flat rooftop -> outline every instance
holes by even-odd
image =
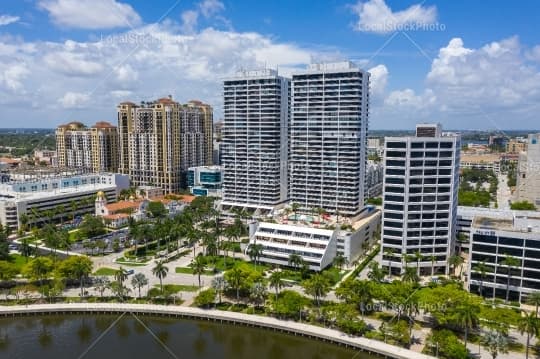
[[[472,229],[482,229],[504,231],[520,233],[540,233],[540,215],[533,217],[514,217],[511,219],[486,216],[475,216],[472,223]]]
[[[45,191],[27,192],[20,192],[12,191],[8,186],[0,185],[0,201],[36,200],[59,196],[61,195],[72,194],[79,192],[97,192],[101,190],[107,190],[116,188],[116,184],[105,184],[98,183],[94,184],[81,185],[77,187],[68,187]]]

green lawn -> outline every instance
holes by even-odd
[[[115,274],[117,270],[116,269],[105,267],[101,267],[103,268],[100,268],[94,272],[94,275],[111,276]]]
[[[73,243],[80,241],[84,239],[82,235],[78,229],[74,229],[76,230],[69,231],[69,240],[72,244]]]
[[[271,268],[267,265],[261,263],[256,266],[251,262],[247,262],[241,259],[237,258],[225,257],[225,259],[221,256],[217,257],[205,256],[207,263],[207,267],[214,268],[219,271],[225,271],[230,269],[237,265],[242,264],[249,267],[254,270],[256,270],[263,273]]]
[[[187,274],[189,274],[193,275],[193,269],[190,267],[176,267],[175,270],[176,273]],[[206,275],[213,275],[214,273],[213,271],[209,270],[205,270],[203,274]]]
[[[10,262],[16,266],[19,270],[21,270],[27,262],[25,257],[21,255],[17,254],[10,254]]]
[[[190,285],[186,285],[168,284],[164,284],[163,287],[164,287],[164,291],[169,292],[175,293],[180,292],[195,292],[199,290],[199,286]],[[156,284],[155,286],[154,284],[154,288],[160,289],[160,285]]]

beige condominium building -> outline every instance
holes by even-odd
[[[184,105],[177,103],[170,96],[150,102],[142,102],[138,105],[131,102],[123,102],[118,105],[118,124],[120,151],[120,159],[119,172],[129,174],[132,184],[136,186],[147,185],[159,186],[169,193],[179,191],[184,185],[183,178],[189,167],[210,164],[212,160],[212,107],[197,101],[192,101]]]
[[[73,122],[63,125],[58,126],[56,133],[56,142],[58,162],[58,167],[77,168],[82,168],[87,169],[93,172],[117,172],[119,162],[118,149],[118,135],[117,128],[109,123],[101,121],[90,127],[87,127],[83,124],[79,122]]]
[[[516,191],[516,200],[521,201],[527,201],[533,203],[537,209],[540,209],[540,133],[535,134],[529,134],[528,139],[528,144],[526,152],[521,152],[519,158]]]

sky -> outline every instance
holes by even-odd
[[[418,122],[441,122],[446,129],[487,130],[540,129],[540,32],[535,30],[540,22],[540,2],[525,0],[512,2],[499,0],[367,0],[353,1],[322,0],[266,1],[238,0],[1,0],[0,5],[0,127],[28,127],[51,128],[75,120],[91,125],[98,121],[116,122],[116,104],[127,100],[138,103],[170,95],[180,102],[198,99],[213,105],[215,120],[222,118],[222,81],[240,69],[277,68],[280,74],[288,76],[310,63],[350,60],[371,73],[370,129],[412,129]]]

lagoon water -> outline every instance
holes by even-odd
[[[37,358],[42,359],[105,358],[124,359],[146,358],[151,359],[180,358],[184,359],[201,358],[215,359],[219,358],[242,359],[306,359],[310,358],[333,359],[373,359],[374,357],[335,345],[260,329],[191,320],[150,317],[136,317],[126,313],[122,318],[118,315],[63,315],[5,318],[0,318],[0,358],[19,359]]]

